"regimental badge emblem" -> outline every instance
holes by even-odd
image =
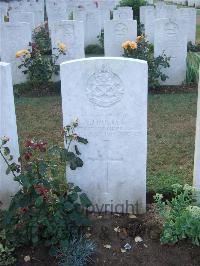
[[[112,72],[109,68],[104,65],[103,65],[101,69],[90,76],[87,82],[87,96],[90,102],[98,106],[103,107],[109,107],[119,102],[122,98],[124,94],[124,87],[122,82],[118,75]]]

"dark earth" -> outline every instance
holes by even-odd
[[[161,231],[161,222],[155,213],[153,205],[148,205],[148,210],[147,214],[134,217],[126,215],[116,214],[105,214],[101,215],[95,214],[91,214],[90,217],[93,222],[93,226],[87,229],[86,236],[96,242],[97,248],[95,255],[91,259],[90,266],[94,265],[133,266],[145,265],[152,266],[200,266],[200,247],[191,245],[187,240],[174,245],[161,245],[159,240]],[[17,251],[17,266],[31,265],[38,266],[52,266],[57,265],[56,260],[48,255],[48,249],[40,247],[36,249],[28,248],[21,249]],[[132,248],[125,253],[123,248],[125,244],[129,244]],[[135,243],[135,237],[140,236],[143,241]],[[24,256],[30,256],[30,262],[24,262]],[[115,232],[119,230],[121,232]]]

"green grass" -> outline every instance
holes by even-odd
[[[193,83],[198,84],[199,74],[200,58],[200,53],[194,52],[189,52],[187,56],[187,66],[186,79],[186,83],[189,84]]]
[[[198,24],[196,30],[196,40],[199,41],[200,41],[200,24]]]
[[[192,183],[193,160],[194,146],[195,126],[196,110],[197,94],[192,93],[187,94],[149,95],[148,136],[148,182],[147,180],[148,190],[159,191],[168,191],[171,185],[176,182],[185,183]],[[59,96],[54,97],[32,98],[20,98],[16,99],[16,110],[20,145],[22,146],[23,140],[29,136],[52,142],[58,143],[62,145],[63,141],[61,131],[62,127],[61,100]]]

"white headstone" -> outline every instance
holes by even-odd
[[[113,19],[116,20],[133,20],[133,11],[131,7],[118,7],[118,9],[113,11]]]
[[[195,5],[195,0],[188,0],[188,6],[190,7],[194,7]]]
[[[101,21],[101,17],[100,10],[95,10],[86,12],[85,29],[85,46],[89,45],[90,44],[98,44],[98,40],[97,36],[101,33],[101,28],[102,24]]]
[[[185,30],[182,26],[183,23],[179,20],[161,19],[157,19],[155,22],[154,46],[154,53],[155,57],[162,55],[163,51],[167,56],[171,57],[170,62],[170,67],[162,70],[169,78],[163,83],[166,85],[181,85],[185,79],[186,75],[186,68],[187,46],[187,36]]]
[[[155,8],[152,6],[142,6],[140,9],[140,20],[141,22],[144,26],[144,30],[146,38],[150,43],[154,43],[154,39],[155,17]]]
[[[24,12],[14,11],[9,11],[9,22],[13,23],[24,22],[31,24],[30,25],[33,31],[36,26],[35,22],[34,13],[32,12],[26,12],[22,11]]]
[[[80,147],[81,155],[84,162],[84,167],[76,171],[72,171],[68,172],[68,180],[80,186],[88,195],[95,207],[95,210],[122,212],[126,213],[130,212],[141,213],[145,212],[146,204],[146,168],[147,146],[147,83],[148,75],[147,64],[145,61],[123,58],[114,58],[93,58],[70,61],[61,64],[61,79],[62,95],[63,121],[64,125],[70,124],[74,117],[78,117],[80,121],[78,132],[79,135],[88,139],[89,143]],[[125,208],[129,203],[129,207]]]
[[[197,42],[196,41],[196,9],[194,8],[180,8],[178,9],[177,10],[177,17],[181,19],[183,21],[183,25],[181,25],[185,28],[187,36],[187,40],[188,42],[191,41],[193,43]]]
[[[17,163],[18,162],[19,154],[18,138],[17,131],[15,111],[13,91],[12,83],[11,70],[10,64],[6,63],[0,62],[0,118],[0,137],[4,136],[9,137],[10,140],[8,145],[11,151],[11,153],[14,157],[14,161]],[[0,155],[0,200],[3,204],[3,208],[7,208],[11,199],[10,197],[14,195],[19,189],[18,183],[14,182],[12,174],[6,175],[7,166]]]
[[[105,22],[104,31],[104,40],[105,56],[120,56],[123,54],[122,43],[128,40],[135,40],[137,36],[137,21],[135,20],[111,20]]]
[[[52,10],[48,12],[48,24],[50,32],[53,26],[55,22],[56,23],[63,20],[67,20],[69,19],[68,16],[67,11],[64,9],[59,9],[61,8],[57,9],[56,8],[52,9]]]
[[[1,36],[0,41],[1,61],[11,63],[12,69],[12,75],[13,83],[16,84],[21,83],[26,81],[26,77],[18,67],[21,63],[21,62],[20,58],[16,58],[16,52],[21,51],[19,50],[30,49],[29,44],[31,43],[31,39],[32,37],[30,24],[26,23],[5,23],[0,25],[0,30]]]
[[[176,14],[177,8],[175,5],[160,5],[162,6],[157,6],[156,9],[156,17],[157,19],[162,18],[170,18],[168,19],[176,18]]]
[[[198,8],[200,7],[200,0],[195,0],[195,7]]]
[[[61,55],[58,62],[60,63],[68,60],[77,59],[85,57],[84,48],[84,26],[82,21],[66,20],[67,21],[62,21],[58,22],[53,25],[51,33],[52,49],[57,48],[59,43],[64,43],[66,46],[66,55]],[[55,50],[52,50],[52,53],[55,53]]]
[[[194,173],[193,184],[196,188],[200,189],[200,83],[199,81],[198,92],[198,96],[197,109],[197,113],[196,130],[196,135],[195,148],[194,165]],[[199,200],[200,202],[200,197]]]

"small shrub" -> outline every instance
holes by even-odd
[[[35,45],[36,45],[38,50],[39,50],[41,54],[45,55],[51,55],[51,42],[49,34],[48,25],[46,22],[45,23],[39,26],[34,30],[33,35],[33,41]]]
[[[6,241],[5,230],[1,230],[0,233],[0,266],[14,265],[14,264],[16,260],[13,254],[14,250],[14,248],[9,246],[5,244]]]
[[[193,52],[189,52],[187,56],[187,64],[186,79],[186,83],[189,84],[193,84],[191,83],[198,84],[199,76],[200,57],[200,54],[198,53]]]
[[[82,266],[87,265],[87,263],[91,260],[91,256],[94,252],[96,248],[96,247],[93,241],[89,240],[82,236],[79,236],[75,237],[69,241],[64,241],[59,249],[57,249],[56,254],[55,254],[58,260],[58,265],[61,266]]]
[[[8,210],[4,212],[4,216],[2,220],[2,226],[5,230],[6,240],[13,246],[31,245],[35,246],[39,244],[43,244],[50,247],[60,244],[62,240],[69,240],[75,232],[77,234],[82,226],[90,224],[83,212],[83,208],[91,206],[91,203],[86,194],[82,193],[81,189],[73,184],[63,182],[59,173],[60,166],[68,165],[71,170],[75,170],[79,167],[83,167],[83,162],[80,157],[81,154],[78,147],[78,143],[87,144],[87,140],[77,135],[75,131],[79,121],[75,120],[71,125],[65,127],[63,132],[65,137],[66,148],[61,148],[56,146],[49,148],[46,142],[31,140],[25,141],[25,151],[23,155],[24,162],[22,171],[19,165],[13,162],[13,158],[7,145],[8,139],[4,137],[0,146],[0,154],[7,163],[7,174],[12,172],[15,180],[20,184],[21,188],[13,198]]]
[[[187,47],[187,51],[190,52],[200,52],[200,43],[199,42],[195,44],[194,44],[190,41],[189,43],[188,41]]]
[[[51,81],[54,74],[57,75],[59,74],[59,67],[56,63],[61,54],[65,54],[65,45],[61,42],[58,47],[53,49],[57,52],[56,53],[50,56],[44,55],[39,48],[37,44],[30,44],[30,49],[26,50],[22,50],[17,52],[16,55],[17,58],[21,58],[21,63],[18,68],[23,70],[21,71],[26,75],[31,86],[31,89],[36,91],[39,90],[46,89]]]
[[[164,81],[169,77],[163,73],[163,69],[168,67],[170,66],[169,64],[170,58],[166,56],[163,51],[163,54],[155,58],[154,55],[154,49],[153,45],[148,42],[145,38],[144,36],[138,36],[136,40],[137,41],[127,41],[122,44],[122,46],[124,50],[124,56],[126,57],[144,60],[147,61],[148,65],[148,69],[149,87],[153,88],[160,85],[160,80]]]
[[[163,202],[162,199],[163,198],[162,194],[158,194],[154,197],[156,205],[157,210],[159,214],[163,220],[163,230],[161,238],[161,244],[174,244],[183,239],[187,238],[191,240],[194,245],[200,245],[200,207],[196,206],[195,196],[195,192],[193,188],[188,185],[183,186],[178,184],[173,185],[173,191],[175,195],[173,199],[170,201]]]
[[[100,45],[96,44],[90,44],[92,45],[88,45],[85,49],[85,54],[92,55],[102,55],[104,54],[104,50]]]

